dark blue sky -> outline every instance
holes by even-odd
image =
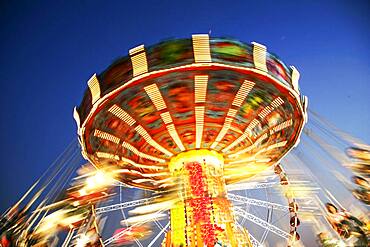
[[[142,43],[148,45],[172,37],[189,37],[194,33],[209,33],[213,36],[231,36],[247,42],[256,41],[266,45],[269,50],[279,55],[285,62],[296,66],[301,73],[300,83],[303,94],[309,96],[311,108],[325,116],[341,128],[370,142],[370,41],[369,1],[238,1],[50,1],[1,1],[0,6],[0,54],[1,116],[0,149],[1,155],[0,212],[15,201],[42,173],[76,135],[76,129],[72,114],[73,106],[78,105],[86,87],[86,81],[94,72],[100,72],[116,58],[127,53],[129,49]]]

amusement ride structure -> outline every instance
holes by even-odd
[[[20,201],[3,215],[2,228],[12,234],[5,234],[4,246],[12,242],[17,246],[42,246],[56,244],[63,246],[190,246],[262,246],[269,242],[271,247],[276,238],[284,239],[283,246],[302,245],[297,229],[300,224],[298,213],[316,215],[321,205],[312,203],[301,192],[314,191],[314,186],[307,184],[307,175],[302,179],[291,180],[286,169],[297,169],[299,161],[306,159],[299,152],[288,157],[289,152],[299,144],[302,134],[307,138],[317,138],[309,127],[303,129],[308,120],[307,98],[301,94],[298,84],[299,73],[295,67],[288,67],[278,58],[267,51],[265,46],[254,42],[250,45],[236,40],[221,38],[211,38],[207,35],[193,35],[191,39],[169,40],[147,48],[142,45],[129,50],[129,56],[119,59],[99,75],[95,74],[88,80],[88,88],[80,106],[74,109],[74,117],[77,124],[78,142],[71,145],[62,156],[70,159],[59,160],[45,178],[39,180]],[[83,156],[89,163],[80,167],[81,161],[70,161],[80,155],[75,151],[78,145]],[[20,206],[37,186],[41,187],[24,207]],[[114,218],[122,227],[107,226]],[[53,179],[62,183],[51,187],[50,183]],[[349,154],[356,158],[356,149],[350,149]],[[77,172],[78,176],[69,183],[69,177]],[[277,186],[282,193],[271,192]],[[71,162],[80,164],[72,169]],[[358,152],[366,152],[366,147]]]

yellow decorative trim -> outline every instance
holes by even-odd
[[[132,56],[136,54],[144,51],[145,50],[144,45],[140,45],[136,47],[129,50],[129,55]]]
[[[147,94],[158,111],[159,111],[163,110],[167,108],[166,104],[158,87],[155,83],[152,84],[144,88]],[[169,133],[172,138],[181,151],[184,151],[185,149],[179,137],[175,127],[172,123],[172,118],[169,112],[168,111],[166,112],[160,114],[160,115],[163,121],[164,122]]]
[[[111,159],[120,160],[120,157],[118,155],[110,154],[112,153],[101,152],[97,152],[95,153],[98,158],[102,158]]]
[[[233,106],[240,107],[245,99],[246,97],[252,89],[254,87],[255,83],[251,81],[245,80],[239,89],[232,103]]]
[[[268,134],[266,133],[261,136],[251,145],[233,154],[229,155],[229,157],[234,157],[246,152],[248,152],[252,149],[257,147],[258,145],[259,144],[268,137]]]
[[[97,129],[95,129],[94,134],[94,136],[99,138],[107,140],[117,144],[120,142],[120,138],[117,137],[111,134],[101,131]]]
[[[247,80],[245,80],[239,89],[235,97],[234,98],[232,105],[237,107],[240,108],[240,107],[247,96],[253,87],[254,87],[255,83]],[[234,117],[239,109],[234,109],[230,108],[227,114],[228,117],[225,118],[224,124],[221,130],[216,138],[215,142],[212,143],[211,148],[214,149],[226,134],[230,127]]]
[[[206,34],[200,34],[196,35],[192,35],[193,47],[194,58],[196,63],[211,62],[211,57],[209,40],[209,36]]]
[[[240,136],[233,142],[228,146],[223,149],[222,152],[224,153],[228,151],[232,148],[234,147],[247,138],[248,138],[249,135],[252,129],[257,126],[260,122],[258,120],[254,119],[255,120],[252,120],[242,135]]]
[[[180,170],[183,166],[184,163],[191,162],[198,162],[202,163],[205,162],[222,168],[224,163],[224,159],[223,155],[213,150],[204,149],[201,149],[197,150],[192,150],[180,153],[177,155],[171,158],[168,164],[168,169],[169,167],[170,172],[174,172],[176,170]]]
[[[252,42],[253,48],[253,58],[254,64],[256,68],[261,70],[265,72],[267,72],[266,60],[266,56],[267,50],[266,46],[260,44],[255,42]]]
[[[205,107],[203,106],[196,106],[195,109],[195,120],[196,134],[196,148],[201,148],[202,137],[203,135],[204,121],[204,117]]]
[[[172,119],[170,114],[167,110],[167,112],[161,113],[160,115],[165,124],[169,124],[172,123]]]
[[[148,72],[148,66],[147,59],[144,47],[144,45],[140,45],[140,46],[134,48],[128,51],[131,57],[132,66],[133,70],[133,75],[134,77]]]
[[[81,134],[80,121],[80,119],[79,114],[76,107],[74,107],[73,113],[73,117],[76,123],[77,127],[77,133],[80,139]]]
[[[208,75],[196,75],[195,78],[195,87],[194,85],[195,91],[195,103],[205,103],[206,99],[207,86],[208,82]]]
[[[88,81],[87,83],[91,93],[92,97],[92,105],[94,105],[97,100],[101,97],[100,87],[98,79],[95,73]]]
[[[185,149],[185,147],[184,147],[182,142],[181,141],[175,128],[174,124],[170,124],[166,126],[168,131],[170,135],[181,151],[184,151]]]
[[[155,148],[159,151],[170,157],[174,155],[169,151],[163,147],[154,140],[152,138],[146,130],[140,125],[138,125],[135,129],[145,140],[147,143]]]
[[[271,129],[270,130],[270,135],[271,135],[279,131],[281,131],[281,130],[291,126],[293,123],[292,119],[291,119],[284,121],[285,122],[279,124],[275,126]]]
[[[108,111],[112,113],[114,115],[122,120],[127,124],[130,126],[134,125],[136,122],[128,113],[118,106],[117,105],[113,105]]]
[[[164,109],[166,109],[166,105],[160,92],[158,86],[154,83],[150,85],[145,87],[144,88],[144,89],[158,111],[160,111]]]
[[[293,66],[291,66],[292,71],[291,78],[292,85],[294,89],[298,94],[299,92],[299,82],[300,74],[298,70]]]
[[[185,206],[184,202],[178,202],[171,208],[170,212],[171,218],[170,216],[171,229],[170,234],[171,232],[171,243],[175,243],[179,246],[186,246],[186,241],[184,231],[183,229],[186,229],[186,220],[184,210],[184,206]]]
[[[150,160],[162,163],[166,162],[165,161],[165,160],[155,157],[139,151],[139,150],[130,144],[126,142],[123,142],[121,146],[131,151],[135,154],[139,156],[140,157]]]

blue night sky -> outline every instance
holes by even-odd
[[[311,109],[323,115],[340,128],[370,143],[370,48],[370,24],[369,15],[370,5],[368,1],[245,1],[51,1],[1,1],[0,6],[0,54],[1,116],[0,149],[1,155],[0,212],[15,202],[76,136],[76,128],[72,115],[72,108],[80,103],[87,81],[93,73],[100,72],[116,58],[127,54],[129,49],[143,43],[149,45],[168,38],[190,37],[193,33],[209,33],[213,36],[229,36],[248,42],[255,41],[266,45],[269,51],[276,53],[288,64],[296,66],[301,73],[300,85],[303,94],[308,96]]]

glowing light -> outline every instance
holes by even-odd
[[[155,106],[158,111],[162,110],[167,108],[167,107],[159,90],[156,84],[152,84],[152,85],[145,87],[146,92]],[[161,113],[160,115],[162,119],[165,124],[168,131],[170,135],[180,149],[182,151],[186,150],[185,149],[182,143],[174,126],[172,123],[172,119],[170,114],[167,110],[167,112]]]
[[[248,157],[243,159],[240,159],[233,161],[228,162],[229,165],[235,164],[246,163],[252,163],[250,162],[259,163],[266,163],[272,161],[270,160],[272,159],[268,158],[257,159],[254,154],[253,156]]]
[[[267,50],[265,46],[257,43],[256,42],[252,42],[253,48],[253,58],[254,64],[256,68],[265,72],[267,72],[266,59],[266,52]]]
[[[162,210],[161,211],[170,209],[175,203],[179,201],[179,198],[175,198],[177,199],[172,199],[164,201],[158,203],[154,203],[147,205],[136,207],[135,209],[128,211],[132,214],[144,214],[156,212],[160,210]]]
[[[203,106],[196,106],[195,109],[196,127],[196,148],[200,148],[201,146],[203,132],[204,122],[204,115],[205,107]]]
[[[232,105],[238,107],[240,107],[245,99],[246,97],[254,86],[255,84],[255,83],[251,81],[245,80],[242,85],[239,89],[233,101]]]
[[[116,105],[112,105],[114,106],[110,107],[108,111],[112,113],[114,115],[122,120],[127,124],[130,126],[134,125],[136,121],[125,111],[123,109]]]
[[[80,190],[81,195],[83,194],[81,193],[86,193],[89,191],[94,191],[92,190],[103,188],[112,184],[114,179],[113,178],[111,173],[100,171],[102,170],[98,170],[94,175],[87,178],[85,182],[85,186],[84,188]]]
[[[81,136],[83,152],[88,153],[88,160],[100,168],[108,165],[118,167],[115,173],[121,178],[121,182],[102,171],[81,175],[85,180],[84,187],[77,187],[77,195],[84,196],[80,201],[82,208],[85,202],[92,203],[90,199],[91,190],[98,188],[106,188],[106,184],[133,187],[157,190],[161,194],[152,202],[163,202],[133,209],[130,213],[137,214],[145,214],[125,220],[125,224],[141,223],[156,220],[158,216],[167,218],[168,214],[159,214],[166,209],[171,209],[170,229],[166,235],[166,245],[179,245],[208,246],[223,245],[242,246],[249,241],[248,233],[244,228],[237,229],[233,211],[227,197],[226,184],[248,178],[264,170],[289,150],[277,150],[274,155],[257,158],[257,153],[285,146],[287,141],[275,142],[283,138],[289,140],[289,148],[296,139],[296,134],[300,134],[302,110],[297,93],[277,77],[276,73],[267,73],[266,47],[253,42],[253,57],[254,67],[236,58],[231,60],[227,58],[242,52],[247,56],[251,55],[247,45],[216,39],[210,43],[209,35],[193,35],[192,39],[194,63],[189,65],[189,59],[183,56],[176,56],[173,64],[167,63],[166,68],[152,68],[149,74],[147,58],[160,59],[154,51],[148,58],[143,44],[128,51],[131,59],[133,79],[129,67],[124,71],[118,72],[110,67],[104,74],[116,81],[117,85],[108,85],[101,93],[98,78],[94,75],[89,86],[95,107],[84,109],[85,101],[80,108],[84,110]],[[270,134],[279,131],[293,124],[292,118],[280,124],[283,110],[288,116],[295,116],[296,128],[266,142]],[[257,78],[258,89],[251,102],[246,100],[256,83],[244,78]],[[212,86],[215,98],[231,108],[223,107],[215,102],[207,102],[213,99],[206,88]],[[292,68],[291,81],[295,90],[298,90],[298,84],[294,87],[297,74]],[[189,92],[189,76],[194,76],[194,92]],[[126,227],[127,235],[132,235],[141,229]],[[210,46],[218,56],[217,62],[212,63]],[[96,194],[99,199],[112,191],[100,190]],[[86,245],[89,235],[85,236],[81,235],[81,246]],[[224,152],[232,151],[226,155],[209,149],[208,145]],[[117,81],[117,72],[129,76]],[[253,150],[238,159],[226,159]],[[290,104],[275,111],[284,102],[279,95]],[[186,153],[192,158],[186,161],[179,158]],[[176,196],[175,203],[169,203],[168,197]],[[113,242],[118,239],[115,235],[104,243]],[[84,220],[81,230],[89,231]],[[160,223],[156,222],[162,233],[166,231]],[[76,122],[80,125],[78,113],[75,108]],[[186,150],[184,144],[190,149],[197,149],[187,152],[177,152]],[[238,87],[227,92],[235,82]],[[188,80],[175,85],[176,80]],[[173,159],[179,163],[170,167]],[[95,143],[111,145],[101,147]],[[205,152],[215,152],[206,157]],[[118,127],[113,131],[109,131],[112,126]],[[263,107],[272,99],[271,105]],[[165,126],[169,134],[163,133]],[[280,68],[279,72],[285,71],[285,67]],[[193,96],[195,102],[188,102]],[[97,152],[101,148],[107,152]],[[198,155],[190,155],[194,150]],[[133,240],[140,245],[134,235]],[[172,186],[167,189],[160,189],[166,186]],[[163,82],[166,77],[171,81]],[[121,242],[126,241],[124,234]],[[237,114],[243,110],[243,116]],[[254,199],[253,203],[262,203]],[[118,144],[113,146],[108,141]],[[156,237],[149,245],[154,244]],[[227,162],[224,168],[225,157]]]
[[[180,170],[183,166],[184,163],[189,162],[189,160],[200,163],[206,162],[207,164],[211,164],[216,167],[221,169],[223,165],[224,161],[223,155],[222,155],[215,151],[206,149],[201,149],[199,150],[192,150],[178,154],[178,155],[172,158],[168,164],[168,166],[171,172],[173,172],[176,170]]]
[[[199,34],[197,35],[192,35],[193,47],[194,58],[196,63],[208,62],[212,62],[211,58],[209,40],[209,36],[206,34]]]
[[[76,107],[74,107],[73,114],[74,119],[78,128],[79,131],[80,128],[80,118]]]
[[[90,238],[86,235],[83,234],[82,236],[81,234],[79,238],[77,238],[76,243],[76,247],[84,247],[90,242]]]
[[[279,96],[278,98],[274,99],[269,106],[265,107],[259,114],[258,116],[262,119],[263,119],[273,111],[271,110],[273,110],[283,104],[284,102]]]
[[[208,75],[196,75],[195,78],[195,103],[205,103],[206,99],[206,95],[208,79]]]
[[[232,143],[228,146],[223,149],[222,152],[224,152],[224,153],[228,151],[232,148],[234,147],[247,138],[248,138],[249,135],[252,129],[256,127],[260,122],[258,120],[254,119],[255,120],[252,120],[242,135],[239,137]]]
[[[113,135],[96,129],[94,133],[94,136],[99,138],[107,140],[113,142],[117,144],[120,142],[120,138],[117,137]]]
[[[170,114],[167,110],[167,112],[161,113],[160,115],[165,124],[169,124],[172,123],[172,119]]]
[[[124,162],[132,165],[139,168],[156,169],[163,169],[165,168],[161,166],[149,165],[139,164],[131,160],[124,157],[121,157],[121,160]]]
[[[238,107],[240,107],[247,96],[253,87],[255,83],[247,80],[245,80],[242,85],[239,89],[233,101],[232,105]],[[230,129],[232,121],[235,116],[237,112],[237,109],[234,109],[230,108],[227,114],[228,117],[225,118],[224,124],[221,130],[217,136],[215,141],[216,142],[212,143],[211,148],[214,149],[226,134],[229,129]],[[226,151],[225,152],[230,149],[224,149]]]
[[[165,154],[170,157],[174,155],[173,154],[164,148],[155,141],[152,138],[144,128],[140,125],[138,125],[135,129],[146,141],[149,144],[161,152]]]
[[[172,230],[171,233],[171,238],[175,244],[176,243],[181,244],[186,247],[186,243],[185,234],[183,234],[183,229],[186,229],[186,220],[184,212],[184,205],[186,205],[182,202],[177,202],[171,209],[171,214],[170,221]]]
[[[153,84],[144,88],[151,99],[158,111],[167,108],[156,84]],[[156,148],[156,149],[169,156],[172,156],[173,154],[164,148],[155,141],[152,138],[146,130],[140,125],[139,125],[134,128],[144,139],[147,143]],[[108,110],[113,114],[120,118],[120,119],[124,121],[130,126],[134,125],[136,121],[126,112],[117,105],[114,105]],[[148,156],[136,150],[136,154],[142,157],[146,156],[146,158],[153,160],[152,156]],[[134,148],[130,145],[126,145],[125,148]],[[160,160],[154,160],[161,162],[164,160],[158,161]],[[130,150],[133,151],[134,149]],[[168,118],[165,119],[168,120]]]
[[[131,57],[132,66],[133,70],[133,75],[134,77],[141,74],[148,72],[148,67],[146,55],[144,47],[144,45],[140,45],[140,46],[134,48],[128,51]]]
[[[274,109],[270,106],[268,106],[264,108],[258,115],[261,119],[263,119]]]
[[[231,242],[233,246],[247,246],[245,245],[240,245],[240,239],[244,240],[244,236],[237,239],[236,234],[240,234],[231,227],[233,219],[231,206],[226,197],[225,184],[215,178],[223,177],[224,165],[224,156],[215,151],[204,149],[192,150],[181,153],[171,159],[168,165],[170,172],[177,179],[174,181],[183,181],[183,185],[179,193],[180,197],[175,199],[180,201],[171,207],[171,216],[170,218],[172,226],[171,231],[171,243],[177,246],[181,244],[187,245],[189,240],[198,239],[199,241],[193,246],[214,246],[217,239],[221,241],[227,240]]]
[[[237,110],[235,109],[230,108],[228,111],[227,116],[234,118],[237,112]]]
[[[178,147],[179,147],[182,152],[183,150],[184,152],[185,148],[182,143],[175,128],[174,124],[170,124],[166,126],[169,133],[172,138],[175,142]]]
[[[282,123],[273,127],[270,131],[270,135],[271,135],[286,128],[291,126],[293,122],[292,119],[288,119],[290,120],[285,121]]]
[[[87,83],[90,90],[92,96],[92,100],[91,104],[93,105],[101,96],[100,87],[98,79],[95,73],[88,81]]]
[[[153,177],[162,176],[166,176],[171,175],[167,172],[160,172],[162,173],[157,172],[159,173],[145,173],[141,175],[144,177]]]
[[[167,218],[168,216],[167,214],[159,213],[152,213],[154,214],[149,214],[137,216],[131,217],[125,220],[123,220],[122,219],[121,224],[127,225],[131,225],[137,223],[154,221],[157,220]]]
[[[141,152],[133,146],[130,144],[126,142],[124,142],[123,141],[122,146],[125,148],[131,151],[135,154],[139,156],[140,157],[151,160],[159,162],[165,162],[165,160],[149,155]]]
[[[299,88],[298,81],[299,83],[300,74],[298,70],[293,66],[291,66],[292,73],[291,76],[291,80],[294,90],[299,93]]]
[[[160,92],[158,87],[155,83],[148,86],[144,87],[145,90],[148,95],[158,111],[160,111],[166,108],[166,105]]]
[[[232,143],[228,146],[221,151],[225,153],[237,145],[241,142],[245,140],[249,135],[250,137],[251,132],[260,122],[256,119],[255,119],[250,122],[250,123],[242,135],[239,137]],[[283,104],[285,102],[279,97],[278,97],[271,102],[271,104],[264,108],[259,114],[260,119],[263,119],[271,113],[272,111],[273,110]]]
[[[231,122],[232,124],[233,119],[229,117],[226,117],[225,120],[224,124],[221,130],[216,138],[215,142],[213,144],[212,142],[211,148],[214,149],[226,134],[230,127],[231,127]],[[230,112],[231,108],[229,111]]]
[[[251,145],[233,154],[229,155],[229,157],[233,157],[237,156],[241,154],[249,151],[256,147],[264,140],[268,137],[268,134],[266,133],[261,136]]]
[[[84,196],[88,194],[87,193],[85,189],[81,189],[78,191],[80,196]]]
[[[247,130],[250,131],[254,128],[259,124],[261,123],[257,120],[255,118],[254,121],[253,119],[249,125],[248,124]]]
[[[287,141],[281,141],[283,142],[279,142],[272,145],[268,146],[266,150],[271,150],[276,148],[283,147],[287,144]]]
[[[97,152],[95,153],[98,158],[102,158],[111,159],[120,160],[119,156],[117,155],[112,154],[104,152]]]
[[[276,108],[283,104],[285,102],[279,97],[275,99],[274,99],[272,103],[271,104],[272,107]]]

